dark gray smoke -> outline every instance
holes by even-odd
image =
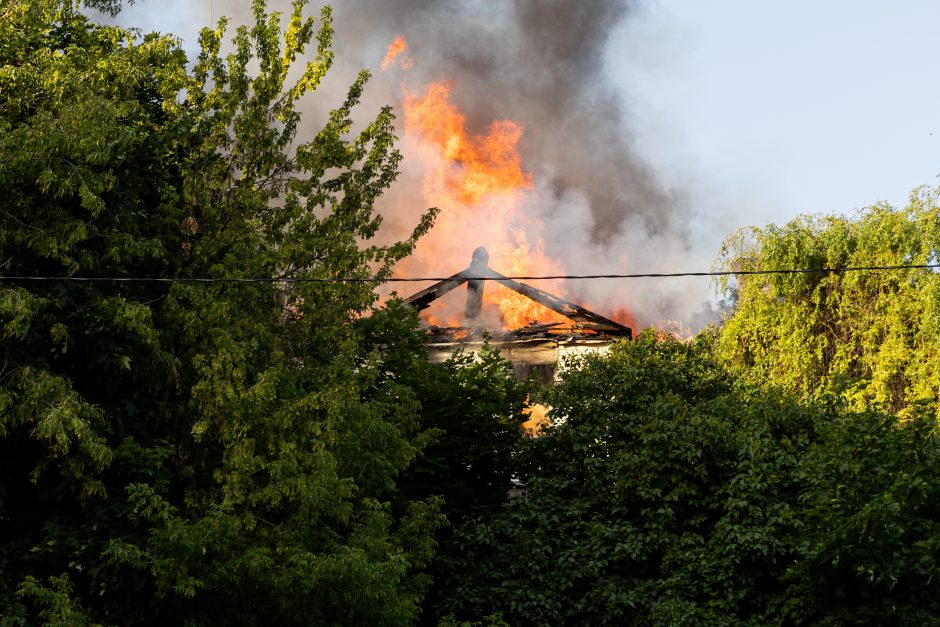
[[[404,35],[415,63],[406,80],[417,83],[447,78],[453,80],[453,100],[467,115],[472,129],[481,132],[493,120],[511,118],[525,127],[521,148],[526,168],[558,195],[573,189],[585,195],[591,207],[593,241],[610,242],[628,217],[639,218],[650,234],[682,231],[687,220],[681,213],[673,193],[663,188],[633,147],[622,100],[606,80],[605,49],[612,32],[633,10],[630,0],[517,0],[510,2],[443,0],[346,0],[336,5],[337,42],[358,42],[361,57],[359,65],[374,67],[395,35]],[[338,47],[345,56],[347,44]]]

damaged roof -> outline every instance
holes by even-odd
[[[476,330],[472,323],[479,317],[482,310],[484,283],[488,281],[495,281],[570,320],[572,325],[556,322],[544,324],[535,323],[494,336],[494,339],[507,340],[527,338],[568,336],[573,337],[589,337],[632,338],[632,329],[536,287],[509,278],[488,267],[489,256],[485,248],[479,247],[474,251],[470,265],[465,269],[404,299],[404,303],[420,311],[426,308],[435,300],[466,283],[467,287],[467,299],[464,312],[469,324],[465,327],[428,327],[433,341],[459,341],[471,335]]]

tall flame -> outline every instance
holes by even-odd
[[[403,57],[407,50],[408,45],[406,39],[402,36],[397,36],[389,46],[385,56],[380,65],[381,71],[385,71],[396,59],[399,59],[399,64],[402,68],[407,69],[413,65],[413,60],[409,57]]]
[[[526,217],[523,208],[526,192],[533,187],[531,174],[523,169],[518,147],[523,131],[522,125],[510,120],[498,120],[491,123],[485,134],[474,135],[467,132],[465,117],[450,100],[451,86],[445,82],[435,82],[420,94],[406,89],[403,103],[406,133],[417,141],[419,158],[424,166],[423,194],[426,201],[442,210],[434,227],[418,244],[415,257],[435,260],[437,267],[458,269],[468,266],[473,248],[483,244],[490,254],[490,266],[507,275],[561,273],[561,267],[546,255],[542,241],[536,234],[542,226],[537,220]],[[484,289],[484,302],[498,305],[504,327],[517,328],[533,322],[564,322],[564,318],[523,296],[491,283]],[[547,289],[557,292],[561,286],[539,284]]]
[[[468,267],[474,249],[482,245],[489,251],[489,266],[506,275],[565,274],[561,264],[547,255],[540,234],[544,227],[533,211],[533,176],[523,168],[519,147],[524,128],[513,120],[493,120],[483,134],[468,133],[466,117],[451,100],[452,84],[439,80],[416,92],[404,86],[403,106],[406,138],[411,158],[416,158],[424,170],[422,192],[425,203],[441,210],[433,228],[420,240],[413,255],[399,264],[396,271],[401,275],[440,274],[453,272]],[[484,289],[483,321],[486,326],[516,329],[532,323],[567,323],[567,319],[528,298],[489,281]],[[396,61],[404,69],[411,67],[407,41],[399,35],[390,45],[380,68],[384,70]],[[433,313],[433,307],[423,315],[431,325],[462,326],[464,322],[457,314],[441,318]],[[558,281],[538,282],[538,287],[565,297],[564,286]],[[624,310],[615,319],[626,321],[631,316]]]

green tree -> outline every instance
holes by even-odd
[[[422,347],[411,352],[418,357],[418,363],[403,372],[410,388],[414,390],[422,406],[421,424],[434,437],[420,453],[416,461],[400,478],[400,486],[413,498],[423,499],[435,495],[443,497],[448,518],[454,524],[459,524],[468,516],[498,509],[504,505],[516,470],[515,454],[525,438],[522,427],[525,417],[522,413],[530,386],[514,377],[511,365],[492,347],[485,345],[478,355],[459,351],[442,364],[428,364]]]
[[[651,332],[615,347],[609,357],[590,357],[569,373],[550,397],[557,423],[525,451],[529,491],[494,517],[470,521],[457,530],[447,562],[446,584],[453,591],[441,609],[463,620],[501,614],[509,624],[765,624],[828,623],[918,624],[937,615],[940,580],[936,560],[939,483],[936,479],[939,442],[934,415],[924,411],[904,426],[887,414],[847,412],[837,404],[801,405],[772,388],[737,384],[713,354],[717,337],[705,334],[692,343],[657,340]]]
[[[429,364],[422,350],[413,350],[410,355],[419,355],[416,367],[405,369],[408,385],[414,390],[421,405],[421,426],[429,430],[430,442],[419,454],[414,464],[399,477],[399,487],[410,500],[440,496],[443,500],[442,510],[450,523],[438,531],[439,551],[427,571],[434,579],[425,601],[421,624],[438,624],[440,606],[454,593],[449,580],[444,576],[450,556],[463,550],[453,536],[453,531],[472,518],[487,520],[500,513],[506,504],[514,476],[519,472],[517,456],[526,439],[522,427],[525,417],[522,412],[531,386],[521,382],[514,376],[511,364],[500,357],[497,351],[486,346],[476,355],[459,352],[442,364]]]
[[[817,425],[817,440],[801,461],[795,477],[802,487],[800,497],[801,512],[798,538],[801,558],[788,568],[782,580],[788,587],[774,608],[786,622],[825,624],[885,624],[918,625],[936,624],[940,611],[940,458],[940,444],[936,412],[927,404],[912,407],[907,421],[902,425],[894,416],[876,411],[842,412]]]
[[[735,313],[723,325],[720,346],[722,358],[738,376],[778,384],[806,398],[819,394],[835,393],[849,400],[857,410],[875,404],[903,418],[910,415],[914,403],[927,402],[940,412],[940,273],[927,269],[898,271],[742,276],[738,282],[739,298]],[[718,263],[722,270],[741,270],[926,264],[940,262],[940,213],[937,202],[938,190],[917,189],[904,210],[880,204],[863,210],[853,217],[836,216],[800,217],[782,226],[743,230],[727,240]]]
[[[452,541],[452,531],[471,517],[490,517],[504,506],[518,470],[517,454],[525,438],[522,427],[524,406],[532,386],[514,377],[511,364],[500,357],[496,350],[487,344],[476,355],[458,350],[442,364],[430,364],[425,335],[402,336],[396,318],[416,319],[416,312],[397,301],[388,303],[387,316],[366,319],[368,341],[387,347],[385,366],[400,374],[399,382],[411,389],[421,406],[418,424],[428,440],[412,464],[396,480],[401,503],[438,497],[442,499],[441,510],[449,521],[437,531],[438,552],[426,571],[433,579],[424,603],[420,624],[438,624],[438,604],[452,594],[441,571],[450,554],[460,550]]]
[[[0,288],[0,457],[4,465],[0,480],[0,600],[9,621],[140,623],[406,624],[415,619],[428,579],[419,571],[431,556],[441,516],[435,498],[403,500],[394,480],[428,440],[419,425],[417,395],[389,364],[391,344],[417,342],[414,318],[376,307],[370,284],[306,283],[65,282],[5,281]],[[387,246],[367,245],[381,224],[373,203],[394,180],[400,156],[394,148],[393,115],[387,107],[355,135],[350,117],[369,76],[362,72],[315,138],[298,142],[299,99],[316,89],[332,62],[330,10],[322,10],[318,27],[296,1],[283,33],[280,16],[254,1],[254,25],[237,28],[229,54],[222,54],[225,21],[201,34],[202,51],[190,73],[177,40],[91,24],[68,0],[7,2],[0,27],[0,257],[4,274],[22,277],[291,277],[309,279],[387,274],[430,223],[430,212],[408,240]],[[293,83],[290,69],[312,40],[315,49]]]

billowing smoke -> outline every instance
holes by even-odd
[[[606,77],[611,69],[605,55],[610,40],[624,20],[634,19],[634,0],[594,0],[586,3],[567,0],[518,0],[510,2],[443,0],[348,0],[337,5],[337,39],[343,59],[354,67],[376,67],[389,43],[399,34],[405,37],[413,64],[406,71],[382,73],[374,83],[392,91],[385,101],[397,102],[402,80],[408,88],[420,89],[424,84],[444,79],[452,85],[451,98],[467,116],[471,132],[484,133],[491,121],[510,118],[525,128],[520,146],[524,167],[533,174],[536,187],[526,208],[540,224],[546,255],[557,258],[568,273],[662,271],[688,267],[690,213],[682,193],[665,186],[637,152],[631,135],[628,105]],[[688,284],[597,282],[568,282],[565,294],[608,315],[622,308],[631,309],[644,325],[668,319],[686,319],[705,297],[700,286],[690,293]],[[407,197],[421,188],[406,182],[421,173],[408,171],[406,166],[401,185],[392,194],[394,205],[421,207],[421,197]],[[426,271],[433,274],[457,271],[427,262]],[[343,41],[361,42],[357,50],[347,53]],[[707,263],[707,258],[692,261],[693,266]],[[411,219],[407,211],[396,214]]]
[[[315,132],[327,108],[337,104],[360,67],[375,71],[360,110],[364,117],[384,104],[400,104],[404,89],[420,90],[433,81],[447,80],[451,86],[451,99],[467,117],[470,132],[483,133],[493,120],[512,119],[524,128],[520,147],[524,168],[533,175],[534,186],[526,203],[526,212],[537,224],[546,254],[557,259],[567,273],[666,271],[701,268],[709,256],[690,257],[689,225],[692,218],[684,192],[665,185],[634,148],[628,104],[607,78],[613,61],[606,57],[609,41],[625,20],[636,19],[637,0],[518,0],[495,3],[483,0],[339,0],[335,2],[336,64],[321,93],[311,104],[304,131]],[[667,319],[687,320],[706,295],[699,282],[691,291],[687,283],[568,282],[565,295],[608,315],[619,309],[630,309],[643,325]],[[421,193],[421,166],[409,158],[408,137],[404,137],[404,172],[381,206],[390,236],[405,235],[427,204]],[[379,72],[379,64],[397,36],[406,38],[411,65]],[[250,21],[250,5],[247,1],[213,0],[215,17],[228,15],[236,25]],[[160,28],[146,19],[157,19],[158,5],[144,0],[121,19],[144,28]],[[463,267],[442,267],[431,259],[408,269],[434,275],[449,274]],[[208,22],[205,7],[193,8],[195,22]],[[286,0],[272,0],[270,7],[290,12]],[[486,242],[467,241],[469,250]]]
[[[630,17],[630,0],[593,0],[585,3],[566,0],[517,0],[513,2],[402,0],[374,1],[348,0],[337,5],[338,41],[374,42],[379,49],[362,48],[370,57],[359,59],[360,64],[373,67],[395,35],[404,34],[415,62],[406,80],[417,83],[446,79],[453,81],[453,99],[468,116],[471,130],[482,131],[492,120],[510,118],[521,123],[525,130],[521,146],[525,166],[541,184],[560,195],[573,189],[586,197],[590,207],[591,239],[605,243],[613,240],[628,218],[639,219],[650,232],[680,231],[686,222],[672,193],[662,187],[634,149],[625,119],[624,104],[606,80],[604,54],[608,40],[619,22]]]

